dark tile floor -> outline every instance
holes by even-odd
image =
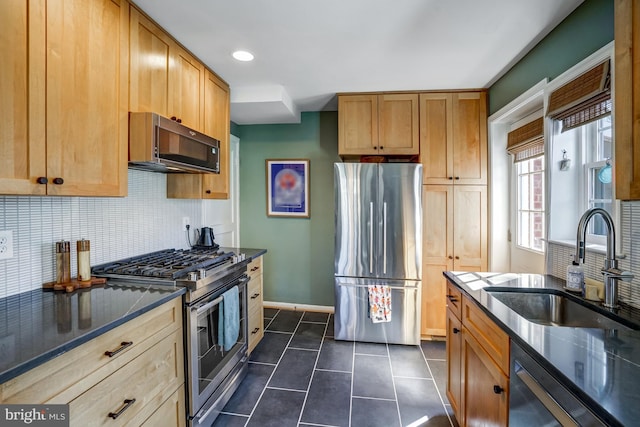
[[[252,353],[249,364],[249,373],[213,425],[218,426],[285,426],[404,427],[431,426],[446,427],[457,426],[446,398],[446,367],[444,342],[423,341],[421,347],[337,341],[333,340],[333,317],[325,313],[301,312],[265,309],[265,336]]]

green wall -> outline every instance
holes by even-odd
[[[555,28],[521,60],[493,85],[489,88],[489,113],[492,114],[546,77],[552,80],[614,39],[614,2],[610,0],[586,0],[579,7]]]
[[[241,125],[237,126],[240,141],[240,238],[242,247],[268,249],[264,262],[264,299],[270,301],[333,306],[334,216],[333,162],[340,161],[337,152],[337,112],[311,112],[302,114],[301,124],[263,125]],[[266,178],[265,159],[304,159],[310,159],[310,218],[274,218],[266,216]]]

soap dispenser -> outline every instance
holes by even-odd
[[[567,267],[567,272],[565,289],[572,292],[582,293],[584,288],[584,272],[583,268],[579,262],[573,261]]]

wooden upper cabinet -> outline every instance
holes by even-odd
[[[204,133],[220,141],[220,169],[219,174],[205,174],[203,183],[204,191],[203,198],[228,199],[230,195],[229,177],[230,167],[230,95],[229,86],[211,72],[207,70],[205,74],[204,119]]]
[[[37,183],[37,177],[46,177],[45,104],[45,10],[44,1],[23,0],[23,1],[0,1],[0,51],[0,117],[0,185],[0,194],[19,194],[42,195],[46,194],[46,186]]]
[[[129,109],[133,112],[154,112],[166,117],[169,113],[169,81],[170,59],[170,47],[172,42],[168,35],[147,18],[133,6],[130,6],[130,80]]]
[[[634,0],[619,0],[614,2],[615,14],[615,125],[615,194],[617,199],[628,200],[640,200],[640,28],[640,4]]]
[[[46,106],[47,176],[55,185],[48,185],[47,191],[49,195],[124,196],[127,191],[128,107],[129,9],[127,1],[107,0],[60,0],[47,3],[47,53]],[[63,183],[56,186],[56,179],[62,179]]]
[[[411,155],[418,154],[419,146],[419,133],[418,94],[359,94],[357,95],[340,95],[338,99],[339,127],[339,155]]]
[[[420,93],[420,153],[421,161],[424,166],[424,184],[476,184],[485,185],[487,181],[487,109],[485,92],[459,92],[455,93]]]
[[[185,50],[175,43],[171,46],[169,92],[169,118],[174,117],[184,125],[198,131],[203,131],[203,126],[205,70],[203,64],[198,61]]]

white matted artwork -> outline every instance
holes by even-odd
[[[267,200],[267,215],[271,217],[291,217],[310,218],[309,201],[309,159],[266,159],[266,166]]]

